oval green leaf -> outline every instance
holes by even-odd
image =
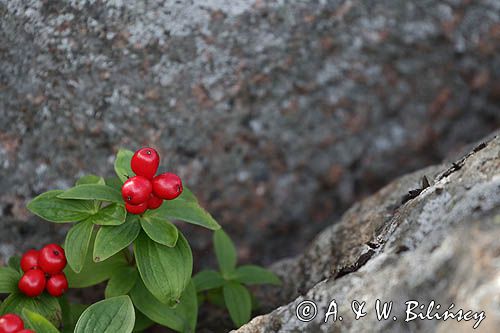
[[[151,319],[146,316],[136,308],[135,309],[135,313],[136,319],[134,328],[133,332],[142,332],[154,324],[154,323]]]
[[[111,177],[105,179],[105,184],[121,192],[121,188],[123,184],[123,180],[122,182],[118,177]]]
[[[52,333],[59,333],[58,329],[52,325],[53,324],[41,315],[30,310],[24,309],[23,312],[23,316],[25,327],[34,330],[35,332]]]
[[[101,177],[96,175],[90,174],[79,178],[75,185],[94,184],[99,184],[104,185],[105,183],[104,179]]]
[[[230,282],[223,286],[223,290],[224,300],[230,314],[231,319],[236,326],[239,327],[245,324],[250,320],[252,304],[251,303],[251,296],[249,292],[245,287],[238,283],[234,282]]]
[[[127,266],[119,269],[114,273],[108,282],[105,291],[105,298],[109,298],[128,294],[135,284],[138,276],[138,273],[135,267]]]
[[[87,333],[91,332],[108,333],[130,333],[133,331],[135,319],[135,313],[133,305],[129,297],[127,296],[120,296],[118,297],[110,298],[96,303],[87,308],[80,317],[75,328],[74,333]]]
[[[279,278],[272,272],[262,267],[257,266],[253,265],[246,265],[238,267],[236,270],[235,279],[236,280],[241,283],[249,285],[262,284],[270,284],[279,285],[281,282]]]
[[[114,203],[100,209],[97,213],[93,215],[89,218],[93,224],[100,225],[120,225],[124,223],[127,215],[124,205]]]
[[[43,193],[29,202],[27,206],[28,210],[34,214],[48,221],[58,223],[76,222],[87,218],[93,213],[94,207],[92,203],[82,200],[64,200],[57,197],[65,191],[59,190],[54,190]]]
[[[0,267],[0,293],[12,293],[17,291],[18,289],[17,287],[19,279],[21,278],[21,276],[20,272],[10,267]]]
[[[69,189],[58,195],[58,198],[65,199],[93,200],[106,201],[123,204],[123,200],[120,192],[113,188],[109,186],[100,184],[84,184]]]
[[[188,243],[184,236],[180,233],[175,247],[171,248],[152,241],[146,234],[141,232],[134,243],[134,251],[138,269],[146,287],[160,302],[174,304],[178,301],[183,291],[189,282],[191,277],[193,264],[192,253]]]
[[[63,317],[62,322],[63,322],[62,327],[62,333],[73,333],[75,327],[78,319],[83,312],[89,305],[85,305],[76,303],[71,303],[68,301],[66,296],[61,296],[59,300],[62,310]]]
[[[8,267],[9,267],[19,272],[22,272],[20,265],[21,257],[16,255],[11,257],[10,257],[8,261]]]
[[[140,217],[140,221],[142,228],[151,239],[156,242],[169,247],[174,247],[177,241],[178,237],[178,231],[176,227],[169,221],[164,218],[154,215],[145,214],[144,216]]]
[[[121,252],[104,261],[97,263],[93,262],[93,251],[87,251],[87,253],[83,267],[80,273],[74,272],[68,264],[64,272],[65,272],[70,288],[86,288],[100,283],[109,279],[115,270],[128,264],[127,263],[125,257]],[[96,233],[94,233],[90,242],[90,248],[93,248],[95,243],[95,237]]]
[[[86,175],[82,177],[76,182],[76,186],[80,185],[91,184],[99,184],[104,185],[105,183],[104,179],[102,177],[90,174],[91,175]],[[100,208],[101,204],[101,202],[96,200],[93,202],[94,210],[95,211],[96,211]]]
[[[79,222],[72,227],[68,232],[66,236],[65,243],[65,252],[68,263],[71,268],[77,273],[78,273],[82,270],[85,260],[92,235],[94,225],[88,218],[86,220]]]
[[[208,290],[222,287],[224,285],[225,281],[219,272],[212,270],[206,270],[200,272],[193,277],[193,281],[196,287],[197,292],[204,291]]]
[[[236,248],[235,248],[234,244],[227,234],[221,229],[218,230],[213,233],[213,241],[216,255],[219,266],[224,276],[229,276],[233,273],[236,266],[237,258]]]
[[[22,316],[23,308],[40,314],[51,322],[54,326],[59,327],[62,321],[62,313],[60,305],[57,299],[45,293],[35,298],[28,297],[20,293],[11,293],[0,306],[0,315],[3,315],[7,313],[13,313]]]
[[[183,193],[176,199],[164,202],[161,207],[151,213],[164,217],[179,220],[204,227],[212,230],[216,230],[220,229],[220,225],[217,222],[205,209],[201,207],[193,194],[188,188],[184,187]]]
[[[93,252],[94,258],[94,262],[97,262],[105,260],[130,245],[137,237],[141,229],[137,216],[133,215],[129,215],[124,224],[117,226],[102,226],[97,233]]]
[[[193,283],[189,283],[181,296],[179,303],[173,308],[166,304],[159,302],[146,288],[141,280],[138,280],[135,286],[130,293],[133,302],[137,309],[152,320],[157,323],[179,332],[188,333],[195,332],[198,312],[197,296]]]
[[[132,151],[124,149],[120,149],[117,154],[114,165],[114,167],[116,174],[120,179],[123,183],[130,177],[135,175],[131,168],[130,163],[131,165],[131,160],[134,154]]]

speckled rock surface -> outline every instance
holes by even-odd
[[[202,0],[149,2],[122,0],[21,1],[0,0],[0,222],[18,221],[29,234],[50,232],[49,226],[33,224],[25,208],[26,201],[46,189],[67,188],[82,173],[112,174],[112,156],[120,146],[134,149],[146,144],[156,146],[164,158],[162,167],[180,173],[202,201],[237,241],[241,260],[267,263],[299,252],[312,237],[358,199],[370,193],[394,177],[435,162],[500,126],[500,2],[493,0],[406,1],[398,0],[368,1],[341,0],[323,1]],[[191,228],[185,229],[199,255],[209,251],[210,245],[206,232]],[[6,240],[13,248],[24,238]],[[2,257],[11,252],[0,250]]]
[[[411,300],[427,305],[433,300],[443,308],[439,312],[435,309],[431,313],[442,312],[454,303],[453,313],[459,309],[485,312],[486,317],[477,328],[477,332],[496,332],[500,326],[500,135],[482,144],[450,166],[446,164],[424,169],[394,181],[372,196],[354,205],[338,222],[321,233],[300,256],[275,263],[272,268],[284,281],[283,287],[266,290],[264,299],[270,300],[269,291],[275,290],[274,306],[282,305],[270,313],[256,318],[237,332],[243,333],[269,332],[471,332],[475,321],[462,321],[416,320],[406,323],[405,302]],[[297,306],[304,300],[316,301],[319,315],[313,321],[300,322],[296,315]],[[395,302],[390,320],[377,321],[374,306],[377,299]],[[325,324],[324,317],[330,303],[334,298],[338,305],[338,312],[344,319],[333,323],[332,317]],[[369,314],[355,321],[350,304],[354,300],[366,302],[365,311]],[[402,204],[401,198],[410,190],[420,189],[419,194]],[[420,180],[425,175],[431,186],[422,189]],[[392,314],[400,319],[393,321]]]

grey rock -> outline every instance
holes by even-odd
[[[186,1],[80,0],[62,1],[22,0],[0,0],[0,214],[22,224],[33,219],[24,208],[27,201],[44,190],[70,187],[79,175],[89,173],[112,175],[112,156],[121,147],[135,149],[143,145],[154,145],[163,156],[162,169],[178,172],[238,243],[241,260],[267,263],[299,252],[312,237],[356,201],[374,191],[394,177],[438,161],[499,126],[500,20],[497,0],[358,1],[342,0],[323,1],[199,0]],[[206,231],[183,227],[199,256],[209,248]]]
[[[454,163],[429,167],[395,180],[373,195],[350,208],[339,221],[319,234],[301,255],[276,263],[270,267],[283,279],[283,287],[266,289],[261,297],[269,302],[267,306],[280,306],[268,314],[257,317],[236,332],[243,333],[270,332],[471,332],[475,323],[479,321],[478,332],[497,332],[500,325],[500,138],[497,131],[496,136],[478,145],[469,153]],[[434,309],[431,313],[443,313],[453,303],[452,313],[460,310],[478,312],[484,311],[485,318],[459,322],[455,320],[414,320],[406,322],[406,302],[413,300],[426,305],[425,309],[411,311],[425,314],[428,305],[432,300],[441,306],[441,310]],[[314,320],[303,322],[296,317],[297,308],[305,299],[317,303],[318,314]],[[393,302],[393,310],[388,320],[376,320],[375,303],[378,298],[383,302]],[[336,301],[342,321],[323,321],[331,300]],[[351,305],[354,300],[365,303],[366,316],[355,321]],[[407,190],[421,189],[414,197],[401,202]],[[422,189],[420,181],[425,175],[431,185]],[[274,290],[274,298],[267,296]]]

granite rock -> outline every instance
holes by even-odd
[[[243,333],[270,332],[471,332],[474,324],[479,321],[476,332],[496,332],[500,326],[500,135],[495,136],[480,143],[469,153],[457,161],[426,168],[395,180],[373,195],[350,208],[339,221],[320,233],[301,255],[275,263],[271,267],[283,280],[283,286],[260,290],[262,299],[267,300],[267,307],[278,307],[268,314],[257,317],[236,332]],[[454,313],[460,309],[479,313],[484,310],[485,319],[468,321],[446,320],[415,320],[406,322],[406,302],[413,300],[425,305],[425,310],[413,311],[425,313],[431,301],[441,305],[441,310],[434,309],[431,313],[442,313],[454,303],[450,311]],[[301,322],[296,315],[297,308],[305,299],[317,303],[317,318],[308,322]],[[375,303],[378,298],[383,302],[393,301],[393,310],[388,320],[376,320]],[[332,299],[336,301],[342,321],[333,322],[332,316],[325,324],[325,314]],[[365,303],[366,316],[355,321],[350,305],[354,300]],[[408,198],[408,190],[415,194]]]
[[[500,2],[489,0],[358,1],[206,0],[146,2],[131,0],[81,0],[59,1],[33,0],[0,0],[0,212],[3,224],[13,220],[29,229],[27,233],[48,232],[50,226],[31,228],[33,219],[24,208],[27,201],[44,190],[70,187],[78,176],[89,173],[111,176],[113,156],[121,146],[134,149],[146,144],[156,147],[163,157],[162,169],[178,172],[238,243],[240,260],[267,263],[299,252],[326,225],[337,219],[346,208],[397,176],[436,162],[500,126],[500,57]],[[210,249],[207,233],[196,228],[184,228],[200,257]]]

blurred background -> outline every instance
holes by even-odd
[[[397,176],[444,159],[500,126],[500,2],[496,0],[395,0],[367,1],[341,0],[319,1],[205,0],[146,2],[130,0],[82,0],[60,1],[36,0],[0,0],[0,261],[31,246],[37,246],[64,235],[64,228],[36,220],[24,207],[31,198],[49,189],[70,187],[79,176],[89,173],[112,176],[114,155],[121,146],[133,150],[143,146],[156,147],[162,158],[160,169],[178,173],[206,207],[236,241],[241,262],[265,264],[300,253],[317,232],[333,222],[353,203],[369,194]],[[181,225],[194,249],[196,269],[212,264],[211,234],[203,229]]]

